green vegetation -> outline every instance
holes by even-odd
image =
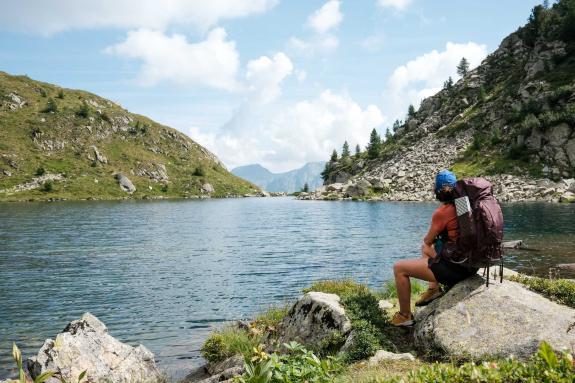
[[[457,72],[461,77],[465,77],[467,74],[469,70],[469,63],[465,57],[463,57],[460,61],[457,67]]]
[[[202,355],[205,359],[211,362],[218,362],[237,354],[249,356],[253,349],[259,345],[261,340],[261,335],[250,334],[250,333],[233,325],[230,325],[210,334],[209,338],[205,342],[201,349]]]
[[[222,166],[203,148],[180,132],[157,123],[143,116],[132,114],[110,101],[84,91],[63,89],[57,86],[32,80],[24,76],[12,76],[0,71],[0,136],[0,189],[9,191],[0,193],[0,201],[46,200],[52,198],[75,200],[80,199],[93,199],[194,198],[202,195],[202,184],[209,183],[215,188],[212,197],[238,196],[257,192],[257,187],[231,174]],[[53,180],[53,192],[47,193],[41,188],[16,192],[9,192],[13,187],[32,181],[40,167],[50,174],[65,174],[65,181]],[[127,174],[137,190],[130,195],[122,191],[112,175],[119,172]],[[169,179],[169,189],[152,180],[150,174],[155,173],[160,165],[164,165]],[[6,102],[8,89],[26,103],[21,107],[11,109]],[[108,159],[107,163],[100,163],[95,159],[93,145]],[[11,176],[3,176],[3,170],[10,171]],[[46,93],[46,98],[42,97],[40,89]],[[90,105],[97,105],[98,113]]]
[[[285,353],[281,354],[276,353],[269,355],[260,348],[254,349],[251,358],[246,358],[245,367],[246,372],[241,376],[236,379],[236,382],[243,383],[270,383],[301,382],[329,383],[333,382],[337,373],[341,371],[342,367],[341,363],[335,358],[331,357],[321,360],[315,354],[296,342],[292,342],[288,344],[284,344]]]
[[[503,383],[512,382],[517,383],[522,382],[529,383],[533,382],[550,383],[572,383],[575,372],[573,364],[573,357],[569,354],[556,354],[547,343],[543,342],[540,347],[538,352],[529,362],[523,362],[513,359],[489,362],[478,364],[469,362],[459,366],[452,364],[431,363],[422,367],[416,371],[410,373],[403,377],[398,377],[375,379],[374,382],[385,383],[467,383],[499,382]]]
[[[570,307],[575,308],[575,282],[564,279],[549,279],[537,277],[531,277],[519,275],[509,277],[510,280],[521,283],[533,291],[543,295],[559,303]]]
[[[370,138],[367,148],[367,153],[369,158],[372,159],[379,157],[381,149],[381,139],[375,128],[371,131]]]
[[[390,299],[397,298],[397,291],[396,286],[394,280],[390,280],[385,283],[384,284],[382,292],[379,295],[384,299]],[[427,286],[418,280],[411,278],[411,296],[414,297],[420,295],[427,290]]]
[[[350,152],[349,145],[347,141],[345,141],[342,148],[342,158],[348,158],[350,156]]]

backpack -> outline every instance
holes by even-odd
[[[502,244],[503,236],[503,216],[499,203],[493,195],[491,184],[483,178],[471,178],[457,181],[455,188],[455,202],[458,218],[459,234],[457,243],[443,255],[454,263],[465,264],[470,268],[485,268],[487,275],[486,284],[489,285],[489,267],[499,261],[500,269],[500,277],[502,282],[503,262]]]

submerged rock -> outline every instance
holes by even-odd
[[[77,382],[80,374],[86,369],[86,377],[89,382],[114,382],[118,383],[153,382],[161,381],[162,377],[155,364],[154,355],[142,345],[133,347],[119,341],[110,335],[105,325],[90,313],[85,313],[80,320],[76,320],[67,325],[63,332],[57,335],[55,340],[47,339],[36,357],[27,360],[27,366],[31,376],[35,378],[47,371],[53,371],[60,372],[66,381]],[[46,382],[52,383],[60,381],[53,377]]]
[[[280,344],[292,341],[296,341],[308,347],[319,347],[322,341],[338,332],[345,336],[351,331],[351,321],[347,316],[343,307],[340,303],[340,298],[338,295],[319,292],[308,292],[296,302],[280,325],[278,331],[278,337]]]
[[[575,331],[568,331],[575,320],[575,310],[551,301],[517,283],[505,280],[501,283],[493,281],[487,288],[483,278],[477,275],[457,284],[441,298],[434,301],[429,305],[415,314],[415,343],[418,348],[429,351],[433,350],[450,357],[471,358],[490,357],[503,357],[514,356],[524,360],[536,352],[541,342],[546,340],[555,350],[570,350],[575,341]]]

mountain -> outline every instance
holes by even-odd
[[[265,190],[272,192],[286,192],[290,193],[300,191],[306,183],[311,191],[323,184],[320,174],[324,170],[325,162],[311,162],[298,169],[282,173],[273,173],[258,164],[249,165],[238,167],[232,170],[232,173],[249,181],[259,186]]]
[[[347,197],[399,200],[419,200],[432,199],[431,187],[434,175],[442,168],[450,168],[460,177],[485,176],[492,180],[496,194],[500,199],[509,201],[526,200],[574,200],[575,186],[571,180],[575,175],[575,0],[560,0],[549,9],[537,5],[525,25],[504,39],[496,51],[491,54],[475,69],[466,73],[456,84],[446,81],[443,89],[436,94],[423,100],[418,111],[412,110],[404,122],[394,124],[395,133],[381,143],[381,149],[328,163],[325,184],[339,183],[324,190],[318,198],[334,198]]]
[[[179,131],[159,124],[145,117],[128,112],[117,104],[88,92],[61,88],[51,84],[35,81],[25,76],[13,76],[0,71],[0,200],[57,199],[100,199],[222,196],[232,196],[259,192],[256,186],[231,174],[216,156]]]

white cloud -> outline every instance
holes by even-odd
[[[0,13],[0,28],[30,33],[37,33],[48,35],[71,29],[111,28],[132,29],[144,28],[161,30],[173,24],[193,26],[201,30],[205,30],[217,24],[220,20],[237,18],[267,11],[277,4],[278,0],[166,0],[162,1],[152,0],[100,0],[94,1],[60,0],[43,1],[33,0],[6,1]]]
[[[398,11],[402,11],[404,10],[411,4],[412,0],[377,0],[377,3],[380,7],[385,8],[393,8]]]
[[[386,121],[378,107],[373,105],[363,108],[346,93],[338,94],[326,89],[315,99],[302,101],[279,107],[262,110],[245,104],[238,110],[230,121],[216,133],[205,132],[197,128],[192,128],[188,131],[194,139],[214,152],[231,168],[251,163],[259,163],[273,171],[285,171],[293,169],[311,161],[326,160],[334,148],[339,149],[346,139],[353,147],[357,143],[363,146],[367,144],[371,130],[381,125]]]
[[[384,96],[385,111],[392,119],[404,117],[410,103],[417,107],[422,99],[434,94],[441,89],[445,80],[450,76],[455,80],[457,78],[456,67],[463,56],[470,62],[470,69],[480,64],[487,54],[485,45],[472,42],[461,44],[448,42],[444,51],[439,52],[435,50],[424,54],[395,69],[389,80]]]
[[[307,24],[315,33],[307,39],[303,39],[296,37],[291,37],[288,43],[289,48],[297,52],[308,55],[312,55],[316,53],[328,53],[335,50],[339,45],[339,39],[331,32],[341,24],[344,16],[340,10],[341,0],[330,0],[309,16]]]
[[[189,43],[185,36],[177,34],[168,37],[163,32],[144,29],[129,32],[126,40],[118,44],[106,48],[105,52],[124,57],[138,59],[143,61],[138,80],[145,85],[154,85],[162,81],[166,81],[182,85],[202,85],[232,91],[238,89],[236,78],[239,66],[239,55],[235,46],[235,42],[226,40],[227,36],[224,28],[216,28],[209,32],[205,40],[197,43]]]
[[[337,0],[330,0],[308,17],[308,25],[312,28],[318,33],[322,34],[326,33],[340,24],[343,19],[343,15],[340,10],[341,1]]]
[[[271,59],[267,56],[263,56],[257,59],[250,61],[247,65],[246,82],[247,80],[249,90],[254,98],[255,101],[261,103],[268,103],[276,99],[281,93],[281,84],[284,79],[293,72],[293,65],[290,59],[282,51],[274,55]]]

